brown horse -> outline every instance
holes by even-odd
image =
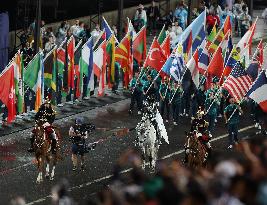
[[[36,162],[37,160],[38,176],[36,182],[39,183],[43,181],[43,175],[45,172],[45,178],[49,178],[51,180],[55,179],[54,178],[55,172],[55,167],[57,163],[58,159],[60,159],[60,154],[59,145],[57,145],[57,149],[56,153],[52,153],[51,149],[51,145],[50,141],[46,135],[45,131],[43,127],[44,126],[37,125],[35,129],[35,140],[33,146],[34,146],[35,154]],[[60,133],[58,132],[60,131],[55,128],[56,135],[60,138]],[[50,163],[52,163],[52,170],[50,175],[50,173]]]
[[[201,167],[205,167],[208,153],[205,146],[201,143],[196,134],[197,133],[191,132],[190,133],[186,133],[186,142],[184,146],[185,146],[185,154],[187,155],[188,161],[188,165],[190,168],[197,169]]]

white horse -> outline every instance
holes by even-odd
[[[142,168],[144,169],[147,163],[146,162],[147,158],[150,166],[150,168],[155,169],[157,158],[157,156],[160,144],[160,140],[163,138],[167,143],[169,143],[167,133],[165,127],[163,123],[163,120],[158,110],[156,109],[155,108],[153,115],[145,113],[143,115],[141,121],[137,124],[136,128],[137,136],[137,145],[141,148],[143,157],[143,161]],[[153,123],[154,120],[154,125]]]

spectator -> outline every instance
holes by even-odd
[[[117,38],[118,33],[116,25],[113,25],[112,28],[113,33]]]
[[[175,23],[173,23],[172,27],[171,24],[168,28],[167,34],[168,33],[170,37],[170,43],[172,46],[176,38],[176,34],[173,28],[175,27]]]
[[[95,44],[97,40],[101,33],[100,27],[99,24],[96,24],[95,28],[91,33],[92,39],[93,37],[93,41]]]
[[[139,4],[138,8],[135,14],[134,21],[134,26],[136,31],[138,32],[143,26],[147,24],[147,15],[145,9],[144,11],[144,6],[141,4]]]
[[[241,36],[244,36],[248,29],[249,29],[251,21],[251,17],[247,12],[247,7],[248,6],[244,5],[242,7],[242,12],[238,18],[240,22],[240,26]]]
[[[211,6],[209,10],[210,13],[213,13],[217,15],[221,16],[223,11],[221,8],[220,4],[219,6],[218,3],[215,1],[214,1]]]
[[[61,46],[60,45],[64,40],[66,37],[67,33],[67,29],[68,27],[65,21],[63,22],[62,22],[60,26],[56,35],[56,39],[57,37],[56,42],[57,46]]]
[[[55,43],[53,36],[51,36],[53,35],[49,36],[49,38],[48,42],[46,42],[44,50],[46,54],[53,49],[56,44]]]
[[[71,26],[70,29],[71,34],[75,36],[74,37],[78,38],[79,28],[80,30],[79,24],[80,24],[79,20],[76,20],[74,25]]]
[[[215,27],[219,27],[217,26],[220,25],[220,20],[218,16],[216,14],[215,16],[214,10],[210,10],[209,15],[207,17],[206,21],[207,27],[207,31],[209,35],[211,31],[215,24],[218,25]]]
[[[31,60],[33,57],[34,53],[30,43],[28,41],[26,44],[26,47],[22,48],[22,52],[24,64],[24,66],[28,66],[27,65]]]
[[[206,9],[205,2],[203,1],[201,1],[199,5],[197,13],[198,11],[199,15],[201,13]]]
[[[198,17],[199,15],[198,9],[197,8],[193,8],[192,13],[192,21]]]
[[[68,196],[68,192],[69,184],[67,180],[63,179],[61,182],[52,188],[52,204],[55,205],[74,205],[73,199]]]
[[[174,18],[173,13],[171,10],[168,15],[162,19],[165,21],[165,24],[167,28],[172,25],[172,22],[174,22]]]
[[[152,32],[154,36],[155,35],[157,27],[156,24],[160,17],[160,14],[159,9],[154,0],[152,0],[151,5],[148,9],[147,11],[148,19],[148,26],[150,35],[152,35]]]
[[[79,39],[85,39],[86,37],[86,32],[84,26],[85,26],[83,22],[81,22],[80,21],[79,26],[77,30],[77,35],[76,39],[78,40]]]
[[[188,13],[186,9],[185,10],[185,6],[183,2],[184,1],[181,1],[178,7],[178,9],[177,7],[174,13],[174,16],[178,22],[180,27],[184,30],[187,24],[187,19]]]
[[[41,22],[40,29],[40,33],[42,41],[42,45],[43,44],[41,47],[43,48],[44,44],[46,43],[44,42],[45,38],[44,40],[46,32],[45,22],[43,19]]]
[[[177,21],[174,23],[174,27],[173,25],[172,29],[177,37],[178,36],[183,32],[183,31],[181,27],[180,27],[178,22]]]

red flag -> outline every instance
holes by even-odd
[[[168,35],[165,39],[161,45],[162,50],[164,54],[167,58],[170,56],[170,35]]]
[[[10,66],[0,77],[0,99],[6,106],[8,110],[8,115],[7,122],[10,123],[15,119],[16,115],[15,96],[14,76],[14,65],[10,65]]]
[[[259,65],[260,69],[263,64],[264,58],[263,60],[264,56],[264,52],[263,41],[261,40],[258,45],[257,47],[258,49],[257,62],[258,60],[260,67]]]
[[[74,84],[74,54],[75,44],[75,40],[73,36],[72,36],[67,45],[68,57],[69,61],[68,59],[68,86],[69,88],[73,88],[75,87]]]
[[[232,34],[232,29],[230,16],[227,16],[224,23],[224,29],[223,27],[224,31],[224,34],[227,34],[227,32],[231,32],[229,33]]]
[[[146,27],[144,26],[136,35],[136,36],[133,42],[133,56],[137,61],[140,64],[142,64],[146,58]]]
[[[150,50],[148,54],[149,54],[146,59],[143,66],[145,67],[149,66],[157,70],[158,71],[160,71],[166,60],[167,59],[162,50],[157,40],[155,39],[154,39],[151,45]]]
[[[220,78],[222,74],[224,67],[224,62],[222,53],[222,49],[223,48],[219,47],[216,52],[215,52],[211,61],[209,65],[208,64],[207,72],[212,75],[214,75]]]

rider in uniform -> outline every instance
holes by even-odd
[[[55,115],[56,113],[54,109],[52,108],[50,100],[47,98],[43,104],[40,107],[38,111],[35,116],[35,120],[36,126],[43,126],[47,135],[48,135],[50,140],[52,141],[51,145],[51,149],[54,154],[56,151],[57,141],[57,137],[55,133],[55,131],[52,125],[55,119]],[[28,150],[29,152],[33,152],[34,151],[33,146],[33,144],[35,140],[35,128],[32,132],[30,140],[31,144],[31,146]]]
[[[78,159],[77,155],[80,155],[81,157],[81,168],[82,172],[85,168],[84,163],[85,144],[85,140],[87,137],[88,132],[84,129],[83,128],[83,120],[82,118],[78,118],[76,119],[75,120],[75,125],[70,127],[69,132],[70,139],[72,143],[72,157],[73,167],[73,171],[76,171],[77,169],[77,165]]]

